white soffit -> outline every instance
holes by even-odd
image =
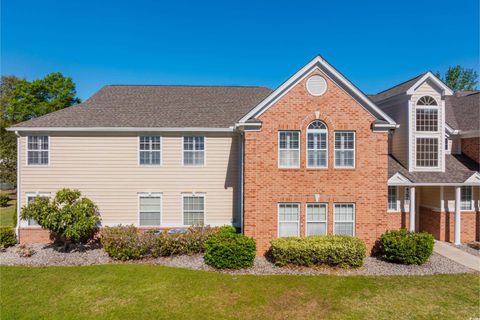
[[[436,85],[442,89],[442,95],[453,95],[453,91],[444,83],[433,74],[429,71],[424,75],[412,86],[407,90],[406,94],[408,95],[412,95],[419,86],[427,80],[429,79],[435,83]]]
[[[397,184],[405,184],[407,185],[412,183],[410,180],[401,174],[397,172],[396,174],[391,177],[388,181],[389,186],[391,184],[399,185]]]

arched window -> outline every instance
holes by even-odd
[[[433,97],[429,96],[423,96],[417,101],[416,110],[416,132],[438,132],[438,106],[437,102]]]
[[[315,120],[308,126],[307,131],[307,167],[314,168],[327,168],[328,150],[328,131],[326,125],[322,122],[318,120]]]

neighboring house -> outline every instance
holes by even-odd
[[[19,210],[35,196],[50,196],[63,187],[78,188],[99,206],[103,226],[133,224],[145,229],[183,227],[194,224],[222,225],[230,223],[256,239],[259,255],[267,250],[272,239],[281,236],[299,236],[323,234],[348,234],[361,237],[371,249],[382,233],[389,229],[407,228],[432,232],[438,239],[458,242],[480,239],[479,197],[479,92],[455,94],[430,72],[381,93],[368,97],[319,55],[274,91],[261,87],[186,86],[106,86],[85,102],[11,127],[18,135],[18,190]],[[48,242],[48,234],[30,221],[18,221],[20,242]]]

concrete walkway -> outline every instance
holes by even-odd
[[[455,247],[447,243],[440,241],[435,241],[434,252],[435,252],[460,264],[472,269],[480,272],[480,257],[474,255],[466,252]]]

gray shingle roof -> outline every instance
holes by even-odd
[[[446,97],[445,104],[446,121],[453,129],[457,129],[463,131],[480,130],[480,91],[468,91],[466,92],[457,92],[455,95]]]
[[[371,95],[367,96],[374,102],[378,102],[405,92],[417,82],[421,77],[425,75],[425,73],[423,73],[411,79],[397,85],[381,92]]]
[[[462,183],[474,174],[474,173],[479,171],[479,164],[464,155],[453,155],[447,154],[445,157],[446,164],[445,165],[445,172],[410,172],[392,156],[389,156],[388,169],[388,177],[390,178],[398,172],[414,183]]]
[[[83,103],[51,113],[41,117],[17,124],[13,127],[122,127],[191,128],[228,128],[254,107],[270,93],[271,89],[263,87],[217,86],[166,86],[124,85],[112,85],[104,87]]]

